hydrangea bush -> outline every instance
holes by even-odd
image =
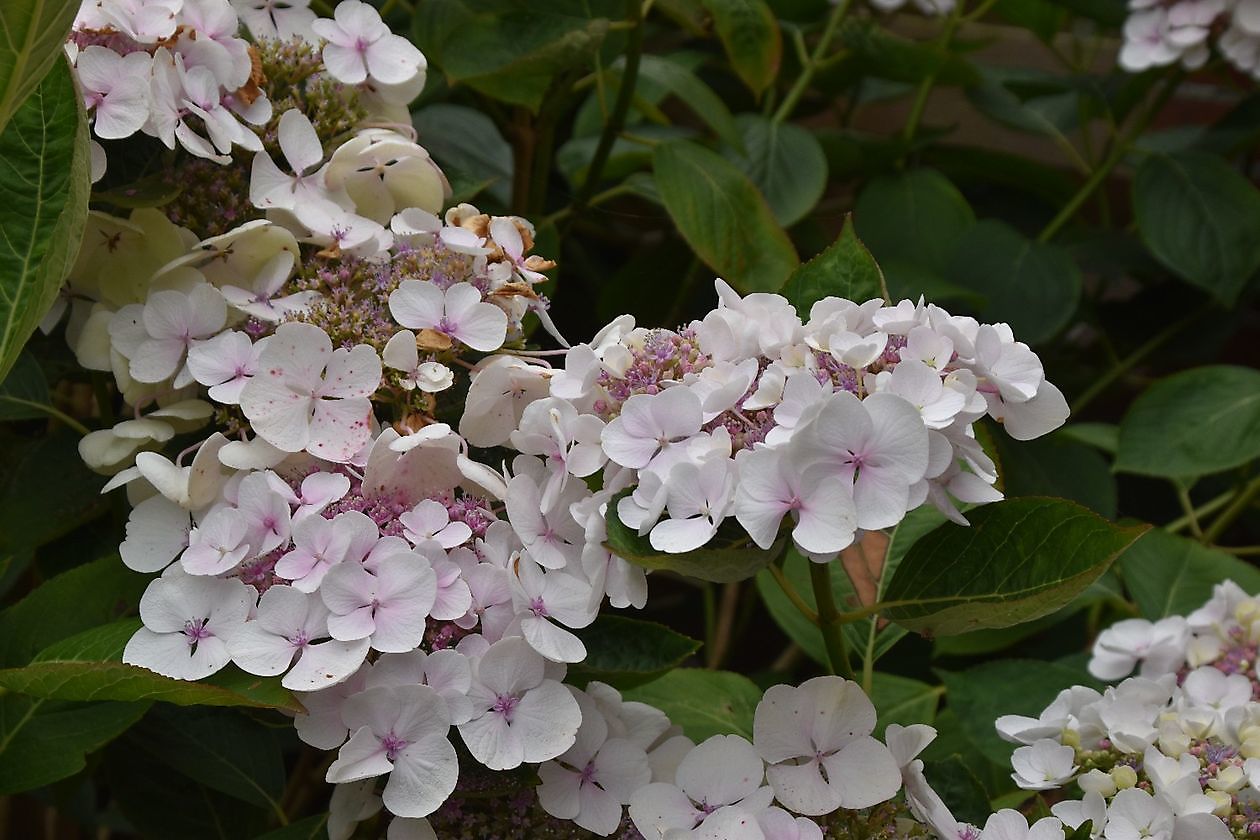
[[[1221,154],[1259,136],[1247,99],[1211,129],[1148,132],[1191,70],[1241,80],[1254,14],[1245,2],[1136,3],[1098,15],[1034,2],[688,3],[384,1],[94,0],[54,7],[18,0],[0,15],[0,185],[5,189],[0,407],[7,469],[0,567],[0,793],[15,794],[12,826],[150,837],[627,838],[634,840],[1241,838],[1260,832],[1255,572],[1225,540],[1245,534],[1260,486],[1248,473],[1260,451],[1260,374],[1232,365],[1196,367],[1149,386],[1115,425],[1074,419],[1102,393],[1112,396],[1166,346],[1204,354],[1183,332],[1251,298],[1260,197]],[[982,221],[944,173],[968,166],[926,121],[933,88],[962,85],[979,116],[1053,139],[1082,177],[1066,196]],[[1124,358],[1099,315],[1154,272],[1153,289],[1207,299],[1189,314],[1143,331]],[[969,34],[1025,25],[1074,76],[1027,77],[969,60]],[[975,188],[1059,197],[1062,179],[1039,161],[984,174]],[[910,107],[889,139],[854,126],[859,107],[905,94]],[[1124,232],[1106,191],[1132,159],[1134,237]],[[1087,77],[1101,43],[1115,58],[1107,80]],[[1111,467],[1139,478],[1122,511]],[[814,125],[840,101],[839,131]],[[1093,149],[1093,122],[1109,124],[1105,149]],[[1114,251],[1141,250],[1133,270]]]

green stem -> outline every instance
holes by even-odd
[[[909,149],[916,134],[927,104],[931,91],[935,84],[939,70],[935,69],[923,77],[918,87],[905,125],[902,132],[903,156]],[[957,29],[964,19],[962,12],[962,5],[960,1],[947,19],[934,45],[939,50],[947,49]]]
[[[819,625],[828,656],[832,672],[853,680],[854,674],[849,659],[840,619],[841,617],[834,600],[829,563],[815,563],[811,561],[809,565],[812,588],[818,608]]]
[[[1203,533],[1204,542],[1213,543],[1222,535],[1235,520],[1247,510],[1260,494],[1260,478],[1256,478],[1239,490],[1233,501],[1212,523]]]
[[[712,642],[706,646],[707,664],[710,669],[720,669],[730,646],[736,611],[739,603],[740,586],[738,582],[723,584],[721,599],[719,604]]]
[[[1172,481],[1179,502],[1188,520],[1188,524],[1191,532],[1200,542],[1205,537],[1199,522],[1198,517],[1189,494],[1188,488],[1176,481]]]
[[[796,609],[808,620],[815,625],[819,625],[819,618],[817,613],[800,594],[786,576],[778,564],[771,564],[767,569],[786,596]]]
[[[1212,304],[1207,304],[1180,320],[1168,326],[1139,347],[1091,384],[1074,402],[1071,407],[1071,412],[1074,416],[1079,413],[1108,387],[1149,355],[1212,309]]]
[[[1226,552],[1232,555],[1241,557],[1246,556],[1260,556],[1260,546],[1227,547],[1221,546],[1214,546],[1219,550]]]
[[[1199,506],[1192,511],[1195,518],[1200,520],[1204,517],[1224,507],[1234,498],[1235,492],[1231,490]],[[1190,516],[1188,514],[1165,525],[1165,530],[1170,533],[1176,533],[1190,525]]]
[[[1114,143],[1109,152],[1078,191],[1042,231],[1038,237],[1038,242],[1049,242],[1076,213],[1102,184],[1130,150],[1132,144],[1149,125],[1175,90],[1181,79],[1181,71],[1175,71],[1166,77],[1163,89],[1154,97],[1149,106]]]
[[[61,422],[81,435],[87,435],[90,430],[82,423],[51,405],[8,395],[0,397],[0,402],[7,402],[38,410]]]
[[[827,20],[822,34],[813,51],[805,63],[799,76],[772,117],[772,122],[781,123],[789,118],[807,89],[830,47],[841,21],[847,12],[852,0],[841,0],[833,8]]]
[[[574,213],[586,206],[597,188],[615,141],[622,130],[636,88],[643,43],[643,28],[642,9],[639,0],[626,0],[627,19],[633,26],[628,33],[624,65],[619,89],[612,110],[604,124],[596,149],[587,171],[587,175],[572,203],[572,209]]]

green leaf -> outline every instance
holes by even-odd
[[[46,406],[50,404],[49,389],[42,370],[33,355],[27,351],[22,351],[18,356],[13,367],[0,385],[0,420],[17,420],[42,418],[47,416]]]
[[[147,583],[146,578],[127,569],[116,556],[109,556],[75,568],[45,582],[19,602],[0,613],[0,665],[25,665],[40,651],[59,641],[107,623],[135,607]]]
[[[690,142],[676,142],[657,146],[653,154],[653,166],[657,186],[666,208],[684,238],[700,258],[742,292],[779,290],[799,263],[794,247],[784,231],[778,226],[759,191],[735,166],[717,154]]]
[[[329,835],[325,829],[328,819],[328,813],[313,815],[291,823],[287,826],[256,836],[253,840],[321,840]]]
[[[61,59],[15,113],[0,135],[0,325],[0,379],[6,377],[20,350],[52,304],[76,256],[85,223],[89,190],[87,125],[68,63]],[[29,6],[29,0],[17,0],[20,6]]]
[[[944,285],[958,241],[975,222],[974,213],[962,195],[942,174],[930,169],[914,169],[905,173],[878,177],[869,183],[858,198],[854,211],[854,222],[857,234],[878,261],[885,274],[893,300],[930,291],[938,284]]]
[[[751,740],[754,711],[762,696],[761,690],[746,677],[731,672],[684,668],[672,670],[660,678],[623,692],[624,699],[647,703],[664,711],[673,723],[682,727],[686,735],[698,743],[715,734],[737,734]]]
[[[819,629],[796,608],[769,571],[762,571],[757,576],[756,583],[761,597],[772,617],[788,637],[798,644],[806,654],[820,664],[827,665],[829,660]],[[926,506],[912,511],[892,530],[880,582],[881,590],[891,579],[897,567],[915,541],[942,523],[945,518],[933,508]],[[877,660],[906,635],[907,631],[896,624],[884,622],[882,627],[877,619],[864,619],[846,624],[842,628],[849,647],[863,657],[869,653],[873,661]],[[794,550],[789,550],[782,569],[786,578],[805,603],[813,610],[817,609],[809,573],[809,561]],[[842,609],[856,608],[859,604],[853,585],[846,574],[837,568],[831,576],[833,599]]]
[[[1180,372],[1157,382],[1135,400],[1121,423],[1116,470],[1175,479],[1189,479],[1238,467],[1260,456],[1260,371],[1234,366],[1207,366]]]
[[[433,64],[440,68],[451,83],[463,83],[494,99],[538,111],[557,80],[575,68],[584,66],[594,57],[608,32],[610,22],[604,17],[591,17],[565,9],[547,9],[542,4],[525,7],[518,3],[450,0],[427,0],[418,7],[413,19],[413,38]]]
[[[818,74],[820,85],[830,90],[862,77],[872,77],[915,84],[930,74],[942,85],[972,85],[977,79],[976,70],[961,56],[935,42],[917,42],[893,33],[873,20],[850,17],[840,25],[838,40],[847,54],[840,62]]]
[[[1088,587],[1148,526],[1121,528],[1074,503],[1058,499],[1021,498],[986,505],[969,512],[970,527],[947,523],[916,542],[899,566],[883,598],[889,605],[881,614],[913,631],[936,635],[949,635],[985,628],[1006,627],[1039,618],[1067,604]]]
[[[514,165],[512,151],[493,122],[481,112],[464,106],[438,103],[417,110],[411,118],[421,141],[449,179],[452,187],[452,201],[470,200],[482,191],[488,191],[503,207],[510,203]]]
[[[995,13],[1009,22],[1031,30],[1044,42],[1052,39],[1066,19],[1066,10],[1050,0],[999,0],[994,9]]]
[[[1172,615],[1185,615],[1202,606],[1211,597],[1214,586],[1226,580],[1232,580],[1248,592],[1260,592],[1260,570],[1244,561],[1191,540],[1159,530],[1152,530],[1142,537],[1124,555],[1120,563],[1121,574],[1126,587],[1145,619],[1156,620]]]
[[[733,149],[724,151],[725,156],[735,164],[761,191],[779,224],[786,228],[805,217],[821,198],[827,182],[827,161],[818,140],[809,131],[790,123],[778,123],[760,115],[742,114],[735,119],[744,144],[742,153]]]
[[[733,117],[722,99],[693,73],[681,64],[658,56],[645,55],[641,57],[639,72],[640,76],[665,88],[682,102],[710,127],[721,140],[737,148],[742,145],[742,137]]]
[[[1260,248],[1256,247],[1255,233],[1260,227],[1260,194],[1247,179],[1216,155],[1189,152],[1172,155],[1151,154],[1139,168],[1134,179],[1133,200],[1139,231],[1148,249],[1165,266],[1190,283],[1206,291],[1227,307],[1231,305],[1260,267]]]
[[[1119,426],[1114,424],[1097,422],[1087,422],[1085,423],[1072,423],[1065,426],[1057,432],[1057,437],[1075,441],[1092,447],[1113,456],[1117,453],[1119,442]]]
[[[0,485],[0,551],[20,553],[40,547],[101,514],[108,508],[109,500],[99,494],[106,479],[86,468],[78,451],[78,435],[62,429],[32,442],[23,448],[9,474]]]
[[[839,237],[821,253],[803,264],[792,274],[782,291],[803,318],[807,316],[813,304],[827,296],[836,296],[860,303],[875,298],[887,298],[883,276],[877,263],[856,235],[852,215],[847,215]]]
[[[1116,483],[1107,460],[1093,448],[1057,433],[1050,436],[1028,441],[1016,441],[1004,435],[994,435],[1001,466],[1005,493],[1008,497],[1051,496],[1068,499],[1085,506],[1107,519],[1114,519],[1117,514],[1117,496]]]
[[[200,709],[193,712],[165,706],[155,706],[133,733],[133,737],[143,739],[157,760],[174,768],[200,783],[246,802],[276,808],[284,790],[285,774],[282,753],[274,729],[241,714],[227,710]]]
[[[986,300],[975,314],[985,322],[1007,322],[1021,341],[1035,345],[1048,340],[1067,324],[1076,310],[1081,291],[1082,277],[1070,256],[1057,246],[1032,241],[1002,221],[984,220],[962,233],[945,277],[957,286],[974,291]]]
[[[6,0],[0,7],[0,133],[4,130],[23,102],[35,92],[36,88],[63,54],[63,47],[80,6],[75,0]]]
[[[716,32],[735,71],[754,95],[758,96],[775,82],[778,75],[782,51],[782,36],[774,13],[763,0],[704,0],[703,5],[712,16]]]
[[[924,761],[924,774],[932,788],[948,806],[956,819],[982,826],[993,811],[987,791],[977,776],[958,753],[942,760]]]
[[[892,674],[875,672],[870,697],[879,715],[875,731],[876,736],[881,738],[888,724],[894,723],[906,726],[918,723],[932,724],[944,689],[917,680]]]
[[[1053,138],[1064,138],[1064,132],[1073,127],[1062,125],[1064,113],[1068,115],[1068,119],[1074,120],[1079,96],[1075,91],[1067,91],[1035,97],[1023,100],[998,78],[990,77],[980,84],[968,89],[967,96],[973,106],[987,117],[1003,125],[1021,131]]]
[[[766,551],[751,544],[745,533],[734,543],[721,545],[721,533],[708,547],[680,554],[661,553],[653,548],[647,538],[621,522],[616,510],[618,501],[633,492],[633,488],[628,488],[610,500],[606,515],[607,535],[606,548],[631,563],[652,570],[666,569],[697,579],[722,583],[738,581],[751,577],[766,566],[777,554],[782,545],[781,540]]]
[[[570,681],[602,681],[621,689],[647,682],[676,667],[697,651],[701,643],[657,623],[602,613],[589,627],[575,632],[586,646],[587,656],[582,662],[570,667],[568,674]]]
[[[147,704],[113,702],[80,704],[56,703],[15,695],[0,695],[0,795],[34,789],[73,775],[87,766],[85,756],[108,743],[134,724],[147,710]]]
[[[985,757],[1001,766],[1009,766],[1009,759],[1015,745],[1000,739],[993,722],[1002,715],[1014,714],[1036,717],[1064,689],[1078,684],[1097,685],[1086,672],[1053,662],[1011,659],[985,663],[960,672],[936,671],[946,687],[948,704],[958,718],[968,739]]]

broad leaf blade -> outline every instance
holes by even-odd
[[[660,709],[692,739],[699,742],[715,734],[737,734],[751,740],[754,711],[762,696],[762,691],[746,677],[731,672],[694,669],[676,669],[655,680],[624,692],[625,699],[647,703]]]
[[[1214,586],[1226,580],[1231,580],[1248,592],[1260,592],[1260,570],[1241,559],[1161,530],[1152,530],[1136,542],[1123,556],[1119,567],[1126,587],[1145,619],[1156,620],[1173,615],[1184,615],[1200,607],[1211,597]]]
[[[75,0],[5,0],[0,5],[0,133],[4,129],[19,107],[33,92],[63,53],[63,45],[70,33],[71,27],[81,4]]]
[[[777,224],[759,191],[735,166],[717,154],[693,143],[676,142],[658,146],[653,152],[653,166],[657,187],[668,212],[684,238],[700,258],[738,289],[745,292],[778,290],[799,263],[794,247],[781,227]]]
[[[1219,472],[1240,466],[1260,456],[1260,371],[1232,366],[1211,366],[1187,370],[1157,382],[1135,401],[1121,423],[1116,470],[1175,479],[1188,479]]]
[[[0,379],[6,376],[25,342],[53,302],[77,252],[86,217],[89,188],[87,125],[67,61],[60,61],[18,110],[0,135],[0,369]]]
[[[714,27],[734,70],[754,95],[758,96],[776,80],[782,55],[782,36],[774,13],[764,0],[704,0],[703,5],[713,18]]]
[[[1256,248],[1256,232],[1260,227],[1260,193],[1244,177],[1218,157],[1204,153],[1183,153],[1175,155],[1151,155],[1145,160],[1135,176],[1133,191],[1134,207],[1141,236],[1151,253],[1163,264],[1190,283],[1206,291],[1227,307],[1233,304],[1244,287],[1260,268],[1260,248]]]
[[[606,682],[618,688],[625,688],[647,682],[680,665],[699,648],[701,643],[657,623],[603,613],[590,626],[576,632],[586,646],[588,656],[582,662],[569,668],[568,679],[578,684],[591,680]]]
[[[796,308],[803,319],[807,316],[813,304],[827,296],[836,296],[860,303],[875,298],[887,298],[883,275],[871,254],[857,237],[852,215],[848,215],[838,239],[821,253],[803,264],[792,274],[782,292]]]
[[[817,138],[807,130],[789,123],[778,123],[760,115],[742,114],[735,120],[742,136],[743,150],[728,150],[725,155],[740,168],[761,191],[778,223],[787,229],[812,211],[825,190],[828,173],[826,157]]]
[[[948,523],[916,542],[898,568],[883,598],[890,606],[881,614],[909,629],[926,634],[948,635],[986,628],[1006,627],[1039,618],[1067,604],[1097,579],[1148,526],[1121,528],[1074,503],[1050,498],[1020,498],[988,505],[969,512],[970,527]]]

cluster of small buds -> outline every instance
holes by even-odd
[[[476,446],[506,446],[548,459],[544,514],[553,508],[558,485],[602,471],[603,488],[617,493],[616,516],[661,551],[675,553],[697,549],[712,540],[725,520],[733,517],[762,550],[772,547],[787,517],[796,547],[822,563],[849,545],[858,530],[892,527],[911,510],[929,501],[956,521],[965,522],[955,504],[997,501],[996,467],[977,442],[971,425],[985,414],[1002,422],[1013,437],[1026,440],[1054,430],[1068,415],[1063,395],[1045,378],[1039,358],[1003,325],[985,325],[922,303],[822,299],[803,321],[785,298],[771,294],[739,295],[719,279],[719,308],[677,331],[638,328],[628,315],[613,321],[590,342],[569,348],[561,370],[520,360],[486,365],[474,377],[459,432]],[[482,410],[482,399],[511,391],[517,394],[511,412]]]
[[[1210,57],[1213,45],[1226,60],[1240,71],[1260,79],[1260,0],[1129,0],[1130,15],[1124,26],[1124,43],[1119,56],[1120,65],[1128,71],[1135,72],[1179,63],[1187,69],[1196,69],[1204,65]]]
[[[1226,840],[1260,835],[1260,706],[1255,664],[1260,615],[1260,603],[1229,580],[1215,587],[1212,599],[1188,616],[1173,616],[1154,622],[1138,619],[1122,620],[1098,635],[1089,667],[1093,676],[1114,682],[1140,666],[1141,675],[1129,677],[1102,692],[1080,685],[1063,691],[1037,718],[1008,715],[996,721],[999,735],[1020,745],[1012,755],[1013,779],[1026,790],[1054,790],[1076,782],[1083,796],[1054,804],[1051,811],[1073,830],[1089,821],[1091,837],[1151,837],[1166,840]]]

